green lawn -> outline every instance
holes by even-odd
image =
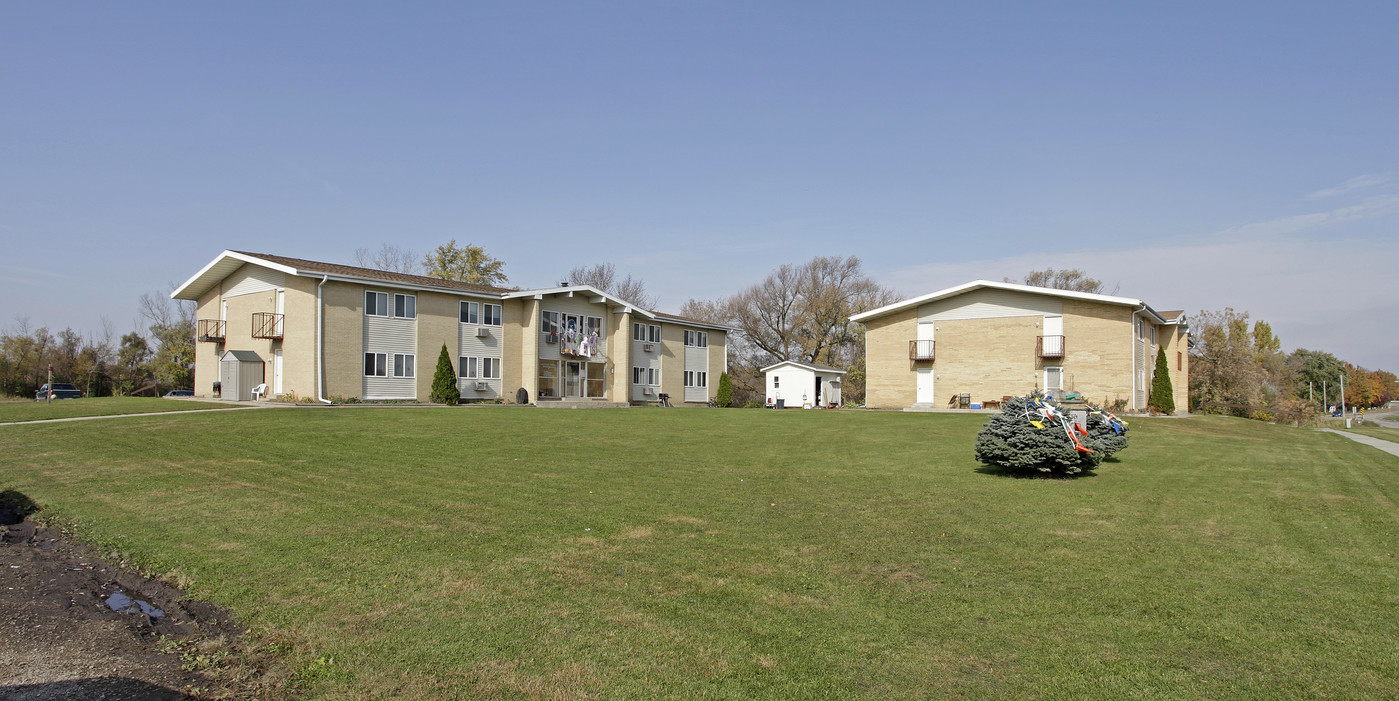
[[[101,397],[91,398],[56,400],[52,402],[16,401],[0,402],[0,423],[5,423],[53,419],[160,412],[174,412],[207,409],[228,409],[232,405],[208,402],[145,397]]]
[[[1132,421],[1133,445],[1093,475],[1073,480],[1012,478],[984,470],[970,456],[982,415],[730,410],[341,409],[242,412],[10,427],[0,430],[0,489],[18,489],[95,540],[235,610],[246,624],[291,641],[286,663],[301,671],[307,697],[653,698],[1392,698],[1399,694],[1399,460],[1336,435],[1221,417]]]
[[[1395,442],[1399,442],[1399,428],[1392,428],[1385,426],[1373,427],[1375,426],[1355,426],[1349,431],[1381,439]]]

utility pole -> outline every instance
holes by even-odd
[[[1340,375],[1340,400],[1341,414],[1344,419],[1345,413],[1344,384],[1344,374],[1343,371]],[[1347,428],[1349,428],[1349,421],[1347,418]]]
[[[53,394],[53,378],[52,380],[53,371],[52,364],[48,364],[47,369],[47,382],[46,386],[47,390],[46,395],[46,405],[51,405]]]

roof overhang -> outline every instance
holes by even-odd
[[[823,373],[846,374],[846,371],[831,367],[810,364],[787,360],[760,369],[760,373],[765,373],[771,370],[784,366],[793,366],[819,373]]]
[[[229,250],[225,250],[218,256],[172,292],[171,298],[176,299],[196,301],[206,292],[214,287],[245,264],[251,263],[293,275],[298,274],[294,268]]]
[[[868,311],[850,316],[850,321],[859,323],[917,306],[967,293],[979,289],[995,289],[1124,306],[1138,307],[1138,311],[1144,311],[1150,314],[1155,321],[1162,324],[1170,323],[1140,299],[1113,296],[985,280],[976,280],[971,282],[898,302]]]
[[[501,295],[505,299],[525,298],[542,299],[547,296],[581,297],[592,303],[603,303],[620,308],[621,313],[632,313],[641,315],[647,318],[655,318],[655,314],[634,304],[589,285],[571,285],[562,287],[522,290]]]

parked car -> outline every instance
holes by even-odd
[[[71,384],[67,383],[52,383],[52,395],[53,399],[73,399],[83,397],[82,392]],[[40,401],[45,400],[50,392],[50,384],[45,384],[36,391],[35,401]]]
[[[194,395],[192,390],[173,390],[166,393],[165,397],[193,397]]]

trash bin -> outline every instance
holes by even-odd
[[[785,399],[780,399],[780,398],[776,400],[776,409],[785,409]]]
[[[516,399],[516,403],[523,405],[529,403],[529,392],[524,388],[522,387],[517,390]]]

